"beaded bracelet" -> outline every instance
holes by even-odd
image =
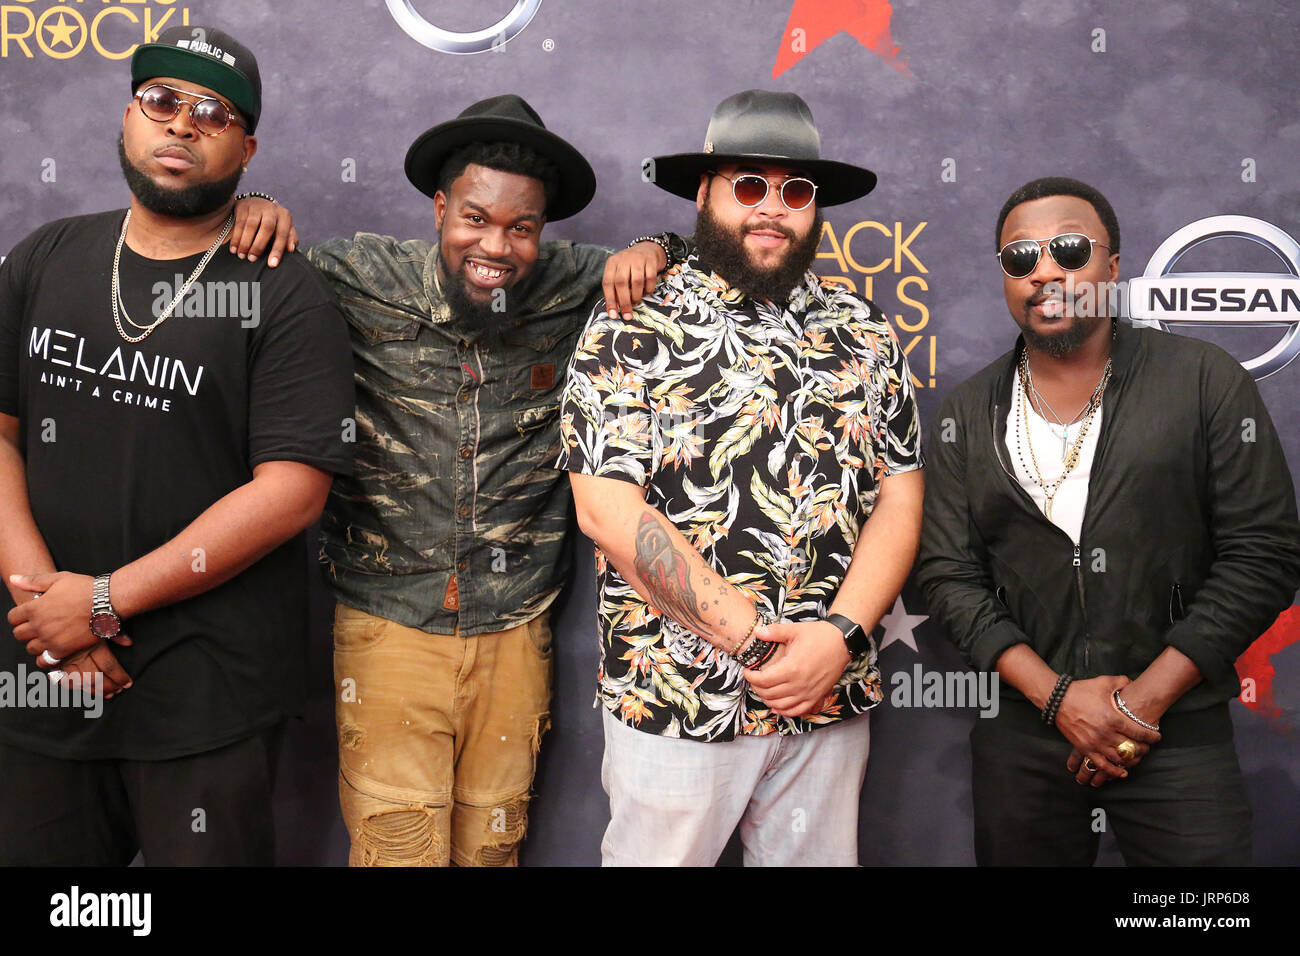
[[[1073,679],[1071,675],[1063,673],[1059,675],[1053,690],[1041,713],[1043,722],[1049,726],[1055,724],[1058,711],[1069,685]]]
[[[735,659],[742,667],[753,668],[769,657],[777,643],[759,639],[755,639],[750,646],[740,653]]]
[[[238,194],[234,197],[234,201],[238,201],[251,198],[257,198],[265,200],[278,205],[278,203],[273,197],[266,193],[257,191],[251,191]]]
[[[731,657],[736,658],[738,654],[747,644],[756,628],[760,622],[760,613],[755,606],[755,617],[748,630],[727,652]]]
[[[750,630],[745,642],[737,649],[737,653],[733,655],[733,659],[742,666],[748,668],[754,667],[769,656],[775,646],[775,642],[763,640],[756,637],[750,638],[759,623],[770,624],[772,619],[756,607],[756,619]]]
[[[767,650],[760,659],[753,667],[753,669],[761,669],[774,655],[779,646],[778,642],[765,642],[769,645]]]
[[[665,255],[666,261],[666,265],[670,268],[674,263],[674,259],[667,240],[662,236],[657,236],[647,235],[636,238],[629,243],[627,248],[631,248],[637,244],[643,242],[652,242],[660,246]]]
[[[690,252],[690,246],[680,237],[672,233],[666,232],[661,234],[640,236],[629,243],[626,248],[630,248],[641,242],[654,242],[662,248],[666,256],[667,268],[684,261]]]

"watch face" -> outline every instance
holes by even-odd
[[[116,615],[108,612],[100,612],[92,615],[90,622],[90,630],[99,638],[111,638],[117,636],[120,631],[120,621]]]
[[[856,657],[869,651],[870,645],[867,634],[863,630],[860,625],[854,625],[845,635],[845,641],[852,655]]]

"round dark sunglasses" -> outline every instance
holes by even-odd
[[[997,254],[1002,269],[1008,277],[1019,279],[1030,275],[1038,264],[1042,245],[1047,245],[1049,255],[1064,271],[1077,271],[1087,265],[1091,258],[1093,245],[1099,245],[1109,250],[1109,246],[1080,233],[1065,233],[1046,240],[1022,239],[1007,243]]]
[[[156,122],[169,122],[178,115],[183,105],[190,105],[191,122],[200,133],[210,136],[221,135],[232,123],[247,130],[247,124],[217,98],[201,96],[161,84],[152,84],[138,91],[135,95],[145,116]]]
[[[770,186],[766,177],[752,173],[746,173],[731,178],[718,172],[712,174],[732,182],[734,199],[741,205],[747,207],[757,207],[766,200]],[[817,187],[811,180],[801,177],[787,179],[781,183],[779,195],[783,204],[791,211],[800,211],[813,202]]]

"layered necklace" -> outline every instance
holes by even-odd
[[[1045,499],[1044,516],[1050,520],[1054,498],[1067,478],[1078,466],[1084,441],[1095,419],[1104,391],[1112,372],[1112,360],[1108,359],[1100,379],[1090,398],[1069,422],[1063,422],[1035,387],[1028,362],[1028,348],[1022,354],[1018,369],[1018,377],[1022,395],[1021,408],[1022,413],[1016,432],[1017,452],[1022,468],[1043,491]],[[1046,410],[1063,430],[1061,451],[1063,467],[1061,474],[1051,482],[1045,481],[1039,466],[1030,433],[1030,402],[1037,402],[1039,407]],[[1068,443],[1069,427],[1083,418],[1073,444]],[[1024,446],[1028,447],[1032,471],[1025,461]]]
[[[114,322],[117,330],[124,340],[134,344],[142,341],[173,314],[176,308],[190,290],[217,251],[230,234],[234,220],[233,208],[218,237],[207,251],[187,280],[177,292],[158,319],[146,326],[135,323],[130,317],[120,291],[120,258],[131,216],[130,209],[126,214],[115,250],[111,283],[111,300]],[[122,318],[134,328],[142,331],[138,336],[132,336],[123,329]]]

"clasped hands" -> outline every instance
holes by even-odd
[[[1079,784],[1097,788],[1112,780],[1124,778],[1162,737],[1159,733],[1146,729],[1119,711],[1112,696],[1132,682],[1125,676],[1105,675],[1070,683],[1057,715],[1056,727],[1075,746],[1067,761],[1067,768]],[[1135,711],[1147,721],[1158,723],[1158,714],[1144,713],[1140,708]],[[1121,746],[1131,753],[1120,753]]]
[[[780,645],[772,658],[758,670],[746,668],[744,676],[757,695],[778,715],[789,717],[804,716],[820,712],[851,658],[841,631],[833,624],[823,620],[801,623],[782,621],[756,627],[753,634],[758,639],[775,642]]]
[[[17,605],[9,611],[7,618],[15,639],[25,643],[27,653],[35,657],[37,666],[47,670],[55,668],[69,675],[80,674],[83,688],[95,673],[103,673],[105,698],[110,698],[131,686],[132,681],[108,646],[109,642],[98,638],[89,628],[93,598],[93,577],[69,572],[53,572],[38,574],[12,574],[9,583],[22,590],[33,592],[37,598]],[[123,634],[111,640],[125,647],[131,644],[130,638]]]

